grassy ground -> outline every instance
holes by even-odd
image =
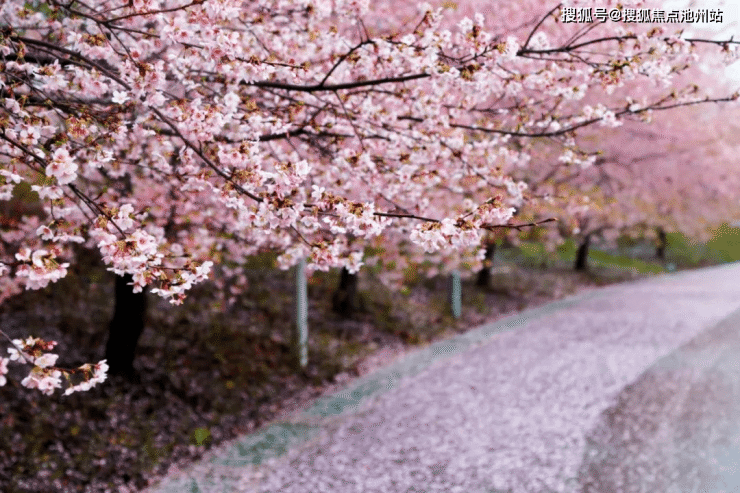
[[[732,262],[740,260],[740,228],[723,225],[714,231],[712,238],[705,244],[694,242],[679,234],[674,233],[668,234],[668,245],[667,260],[681,266],[698,266],[709,265],[726,262]]]
[[[592,251],[589,273],[574,273],[571,268],[576,247],[568,243],[551,255],[535,243],[524,243],[518,248],[499,248],[490,287],[482,290],[469,281],[463,283],[463,316],[456,320],[449,315],[445,279],[418,280],[401,293],[390,292],[365,271],[361,277],[358,313],[346,320],[331,313],[331,294],[338,281],[337,273],[316,274],[309,283],[310,364],[305,371],[295,371],[290,345],[293,322],[293,273],[272,269],[270,256],[252,260],[245,270],[250,288],[231,307],[225,307],[209,284],[198,288],[181,307],[172,307],[152,296],[147,323],[135,362],[141,378],[136,384],[114,378],[89,393],[44,397],[20,387],[21,374],[15,372],[0,392],[0,490],[7,493],[137,491],[173,465],[198,458],[208,447],[259,427],[284,412],[302,406],[334,384],[368,371],[378,354],[397,354],[507,314],[591,287],[665,271],[663,265],[646,259],[632,259],[615,252]],[[1,307],[0,321],[4,330],[12,335],[31,334],[58,340],[65,367],[100,359],[112,310],[112,277],[100,266],[93,263],[45,291],[25,293]],[[688,267],[740,258],[738,230],[726,229],[705,246],[692,245],[676,235],[669,237],[669,262]]]

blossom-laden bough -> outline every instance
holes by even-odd
[[[11,340],[4,332],[0,331],[1,335],[10,341],[11,346],[8,350],[9,358],[0,357],[0,386],[7,384],[8,363],[13,361],[19,364],[25,364],[31,367],[29,374],[21,381],[22,385],[30,389],[37,389],[45,395],[51,395],[57,389],[62,387],[62,376],[68,385],[63,395],[69,395],[76,392],[89,390],[106,379],[108,367],[106,361],[102,360],[96,364],[85,364],[75,369],[67,369],[55,366],[59,355],[49,352],[56,346],[56,342],[32,337]],[[81,376],[81,380],[72,375]],[[80,382],[73,383],[74,379]]]
[[[81,2],[7,0],[0,7],[0,192],[2,201],[40,204],[38,213],[4,217],[0,246],[0,300],[25,289],[40,289],[66,275],[74,243],[97,249],[112,273],[132,275],[135,292],[150,285],[151,291],[177,304],[218,265],[220,283],[245,257],[267,249],[281,250],[280,264],[284,269],[307,257],[309,269],[346,268],[351,272],[380,259],[369,252],[383,250],[383,263],[401,269],[408,261],[435,254],[450,266],[463,261],[481,263],[485,252],[480,243],[488,230],[523,227],[513,216],[529,201],[527,171],[576,161],[586,168],[595,157],[578,152],[577,133],[588,127],[614,127],[629,119],[646,119],[654,112],[702,103],[734,101],[738,94],[715,94],[678,87],[678,79],[696,64],[732,58],[737,41],[686,38],[662,25],[607,23],[575,25],[560,23],[562,6],[518,5],[519,26],[501,23],[506,16],[461,18],[427,4],[389,9],[381,2],[308,0],[152,0]],[[562,147],[560,162],[533,161],[533,145],[544,140]],[[47,390],[53,371],[38,382]],[[550,218],[535,217],[532,225]]]

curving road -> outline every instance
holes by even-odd
[[[491,493],[498,492],[740,492],[740,429],[740,288],[740,265],[733,264],[608,287],[522,313],[420,351],[387,368],[354,382],[347,390],[322,399],[303,412],[215,451],[210,458],[185,471],[177,471],[149,493],[194,491],[276,493],[360,492],[364,493],[425,492]]]

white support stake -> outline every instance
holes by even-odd
[[[461,314],[461,279],[459,271],[455,270],[451,274],[450,301],[452,314],[454,318],[459,318]]]
[[[295,346],[295,352],[298,365],[302,369],[306,367],[308,362],[308,333],[307,310],[307,284],[305,271],[306,267],[306,261],[304,257],[296,266],[296,323]]]

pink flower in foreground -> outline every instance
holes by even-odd
[[[76,385],[70,387],[65,390],[64,395],[70,395],[75,392],[84,391],[88,391],[97,384],[106,380],[107,376],[108,366],[106,360],[102,360],[95,365],[86,364],[80,367],[79,370],[83,371],[85,375],[85,380]],[[92,372],[92,378],[90,375]]]
[[[112,102],[120,105],[125,103],[129,98],[128,94],[124,91],[114,91],[113,93]]]
[[[0,357],[0,386],[4,386],[7,382],[7,380],[5,376],[8,372],[8,366],[9,359],[4,358]]]
[[[38,389],[45,395],[51,395],[55,389],[61,387],[61,371],[57,370],[49,370],[34,368],[30,374],[26,378],[21,381],[22,385],[30,389]]]
[[[58,355],[50,353],[46,353],[34,359],[34,364],[41,368],[45,368],[53,366],[58,358]]]
[[[57,178],[57,182],[61,185],[70,183],[76,179],[78,166],[74,163],[73,159],[66,148],[59,148],[53,154],[51,163],[46,168],[46,175],[48,176]]]

